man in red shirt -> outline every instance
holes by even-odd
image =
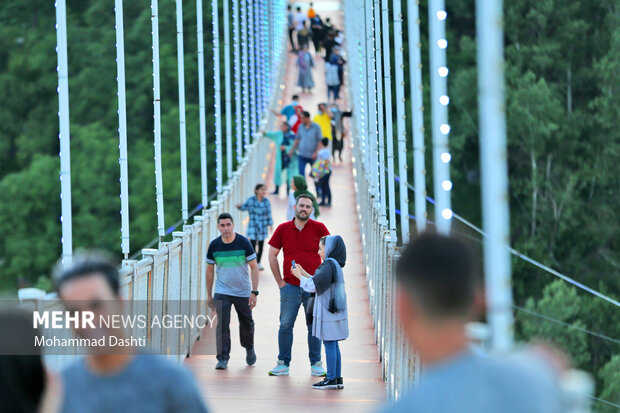
[[[275,279],[280,289],[280,326],[278,336],[279,353],[277,366],[268,373],[272,375],[288,375],[293,339],[293,329],[301,304],[308,312],[308,301],[311,294],[303,291],[299,285],[299,281],[291,272],[292,260],[301,265],[308,273],[314,273],[321,261],[318,251],[320,238],[330,234],[325,225],[309,218],[313,210],[313,199],[311,195],[301,194],[296,198],[295,213],[295,218],[278,226],[270,240],[269,263]],[[324,376],[325,372],[321,363],[321,341],[311,334],[311,325],[308,325],[308,343],[311,368],[311,374],[315,376]],[[278,255],[282,248],[284,257],[283,268],[284,278],[282,278],[279,265]]]

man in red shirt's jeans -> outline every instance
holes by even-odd
[[[301,304],[307,310],[310,294],[302,290],[296,277],[291,274],[291,268],[293,259],[309,273],[313,274],[321,262],[318,252],[320,238],[330,234],[325,225],[309,218],[313,210],[313,198],[306,194],[302,194],[297,197],[295,209],[295,218],[278,226],[270,240],[269,263],[274,277],[280,288],[280,326],[278,336],[279,353],[277,366],[268,373],[272,375],[288,375],[293,339],[293,329]],[[308,324],[308,343],[311,368],[311,375],[320,376],[326,375],[321,363],[321,341],[311,334],[312,327]],[[284,252],[283,279],[281,274],[278,259],[278,254],[282,248]]]

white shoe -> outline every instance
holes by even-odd
[[[258,265],[258,269],[261,271],[265,270],[264,269],[263,265],[260,263]]]
[[[312,365],[311,366],[311,375],[314,376],[326,376],[326,372],[322,365],[321,361],[319,361]]]

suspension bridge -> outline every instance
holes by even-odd
[[[513,345],[512,327],[513,307],[510,288],[510,253],[614,305],[620,303],[510,248],[508,223],[506,139],[503,91],[501,1],[478,1],[477,13],[483,228],[479,228],[452,211],[448,112],[449,102],[445,27],[447,16],[443,0],[428,1],[430,67],[422,71],[419,3],[407,0],[407,14],[403,16],[400,0],[315,0],[314,9],[344,31],[345,84],[342,105],[352,108],[343,162],[335,166],[332,176],[333,208],[322,208],[320,219],[332,233],[343,236],[349,255],[345,272],[352,335],[342,346],[346,392],[312,392],[305,354],[306,326],[297,322],[290,377],[267,377],[267,371],[276,362],[279,303],[278,289],[269,270],[261,272],[259,302],[255,310],[257,365],[247,367],[233,333],[233,348],[228,371],[214,371],[215,356],[202,355],[199,329],[172,336],[163,330],[150,332],[171,357],[191,368],[208,403],[216,410],[250,411],[264,405],[273,410],[321,411],[329,407],[345,411],[372,411],[389,399],[396,399],[417,380],[421,365],[399,331],[393,308],[395,286],[390,275],[400,247],[414,234],[433,224],[439,232],[449,233],[455,219],[483,236],[490,350],[507,353]],[[179,144],[181,149],[182,211],[178,226],[165,228],[163,198],[179,194],[163,194],[161,143],[158,1],[151,0],[153,65],[154,163],[158,238],[149,246],[131,255],[129,226],[127,138],[122,0],[115,0],[119,130],[119,151],[121,212],[122,292],[126,300],[192,301],[188,314],[206,313],[205,259],[208,242],[217,236],[216,216],[230,211],[241,234],[248,220],[234,207],[252,194],[256,182],[272,182],[274,158],[278,150],[258,132],[277,128],[276,111],[296,94],[296,56],[287,52],[285,0],[238,0],[212,3],[213,62],[204,62],[202,0],[197,0],[197,57],[200,110],[201,205],[190,211],[187,190],[187,155],[186,148],[183,41],[183,1],[176,0],[179,95]],[[63,263],[72,263],[71,180],[69,105],[69,70],[65,0],[56,1],[60,142]],[[323,59],[315,58],[314,74],[317,86],[311,94],[299,94],[303,108],[315,108],[328,94],[322,79],[325,69]],[[430,74],[431,125],[423,125],[422,73]],[[274,223],[285,222],[286,197],[271,197]],[[215,107],[206,109],[204,78],[210,70],[214,77]],[[50,356],[45,359],[50,367],[61,368],[74,356]],[[215,131],[206,131],[206,110],[215,114]],[[435,199],[426,196],[427,173],[432,173]],[[216,189],[208,188],[207,170],[216,170]],[[431,130],[433,148],[425,148],[425,129]],[[215,140],[216,153],[206,153],[208,139]],[[405,79],[404,54],[408,54],[410,79]],[[424,151],[432,150],[432,165],[425,165]],[[427,213],[428,203],[433,204],[434,218]],[[411,112],[406,112],[406,94],[411,102]],[[410,214],[410,194],[414,207]],[[413,133],[407,134],[408,122]]]

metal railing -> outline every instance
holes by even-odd
[[[161,318],[165,314],[186,316],[207,315],[209,310],[206,305],[206,253],[209,242],[219,234],[217,230],[217,216],[223,212],[230,212],[237,225],[242,225],[244,216],[235,206],[252,194],[256,183],[265,181],[272,156],[273,143],[255,132],[251,143],[246,143],[236,170],[223,187],[221,192],[200,215],[195,215],[192,223],[183,225],[181,230],[172,233],[172,241],[160,242],[157,249],[142,249],[142,258],[137,260],[127,259],[122,261],[120,272],[121,295],[129,307],[128,312],[135,314],[144,312],[144,308],[136,309],[137,305],[146,305],[147,323],[135,324],[129,331],[132,337],[149,337],[151,352],[165,355],[180,362],[192,353],[192,347],[201,334],[197,327],[184,330],[161,328],[151,322],[155,315]],[[259,104],[249,110],[260,123],[262,130],[275,128],[275,117],[269,109],[275,107],[281,99],[283,90],[281,82],[284,76],[287,57],[283,23],[274,25],[282,28],[281,33],[271,30],[265,41],[270,43],[269,53],[264,55],[263,67],[270,73],[262,73],[263,89]],[[44,351],[44,360],[47,367],[53,370],[58,370],[74,359],[78,353],[59,355]],[[51,300],[37,298],[28,300],[38,311],[63,310],[61,302],[57,299]],[[277,1],[270,6],[273,11],[268,17],[272,22],[285,21],[283,1]],[[53,335],[59,338],[75,338],[75,333],[68,329],[61,332],[55,330]],[[250,114],[244,111],[243,118],[244,125],[248,123]],[[249,130],[258,130],[257,126]]]
[[[217,216],[223,212],[230,212],[237,223],[243,222],[241,212],[235,206],[253,193],[254,185],[266,177],[271,157],[272,142],[257,136],[255,142],[251,144],[240,166],[226,185],[221,195],[200,215],[196,215],[192,224],[183,225],[182,230],[173,232],[171,241],[161,243],[158,249],[143,249],[141,260],[124,260],[121,265],[120,276],[121,297],[129,304],[128,312],[135,314],[143,312],[133,305],[144,305],[148,308],[146,328],[136,324],[129,331],[132,337],[150,337],[150,350],[154,353],[163,354],[180,362],[187,356],[191,355],[192,347],[201,334],[197,327],[180,332],[173,328],[162,328],[151,322],[155,316],[161,319],[165,314],[186,316],[207,315],[209,311],[206,306],[206,253],[209,242],[218,235],[217,226]],[[76,354],[60,355],[44,353],[45,364],[55,371],[75,358]],[[62,304],[57,300],[32,300],[39,311],[62,310]],[[59,338],[75,338],[69,329],[60,334],[56,329],[53,334]],[[273,120],[268,121],[269,116],[263,119],[263,124],[269,127]]]
[[[406,173],[406,164],[402,163],[403,155],[401,146],[396,154],[393,147],[391,107],[392,103],[391,91],[394,86],[391,80],[390,55],[391,50],[387,0],[364,0],[363,5],[344,1],[345,17],[347,76],[346,75],[348,102],[354,102],[350,129],[354,183],[357,196],[357,209],[360,227],[371,314],[373,319],[376,341],[388,398],[396,399],[415,381],[419,371],[418,360],[405,341],[403,331],[396,317],[394,306],[396,288],[392,273],[399,251],[397,234],[395,189],[393,184],[395,154],[399,159],[399,174]],[[384,99],[387,117],[385,135],[372,124],[384,116]],[[398,108],[395,121],[399,130],[404,129],[404,106]],[[366,25],[360,25],[359,21],[367,21]],[[402,65],[394,69],[402,71]],[[383,42],[378,41],[383,33]],[[388,164],[384,164],[384,153]],[[395,36],[400,36],[400,32],[395,32]]]
[[[383,379],[386,383],[388,397],[394,400],[414,382],[417,369],[417,359],[405,341],[394,310],[395,284],[392,274],[394,265],[398,257],[398,250],[395,233],[389,230],[378,206],[378,202],[370,192],[361,156],[360,145],[352,141],[351,145],[353,154],[353,171],[357,201],[357,209],[361,232],[365,271],[366,273],[371,314],[373,319],[376,343],[382,368]],[[353,125],[352,136],[357,134]]]

